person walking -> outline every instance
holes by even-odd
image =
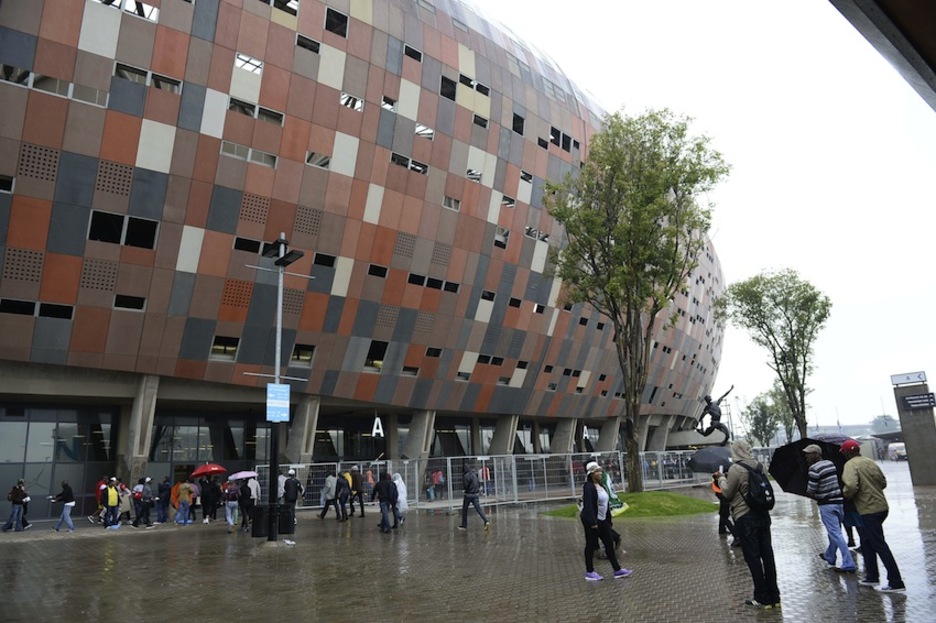
[[[353,465],[350,474],[351,479],[350,516],[355,516],[355,500],[360,501],[360,517],[364,518],[363,480],[358,465]]]
[[[102,492],[107,488],[108,476],[104,474],[95,486],[95,491],[96,511],[87,517],[88,521],[93,524],[103,522],[105,510],[104,506],[101,501]]]
[[[194,492],[194,489],[187,476],[178,488],[178,505],[175,522],[179,525],[187,525],[193,523],[193,518],[189,515]]]
[[[242,479],[240,483],[238,504],[241,517],[241,522],[240,526],[242,530],[246,532],[250,529],[250,513],[252,512],[253,504],[251,497],[251,489],[249,485],[249,479]]]
[[[382,472],[378,481],[374,487],[371,494],[371,502],[377,499],[379,503],[381,518],[379,525],[381,532],[386,533],[392,532],[389,518],[391,510],[397,499],[397,490],[388,472]]]
[[[750,443],[742,438],[731,443],[731,452],[732,464],[725,475],[716,471],[718,485],[729,502],[736,533],[740,537],[742,553],[751,573],[754,586],[753,599],[745,600],[745,604],[759,608],[768,609],[780,608],[780,595],[777,583],[777,574],[771,539],[771,519],[768,511],[754,511],[747,502],[750,486],[750,472],[742,464],[753,470],[764,472],[763,466],[753,458]]]
[[[884,537],[883,524],[889,513],[889,506],[883,491],[887,484],[886,478],[880,468],[873,460],[860,455],[860,445],[854,440],[848,439],[840,447],[840,451],[846,458],[842,477],[844,498],[853,500],[860,516],[859,536],[861,541],[861,552],[864,560],[865,576],[858,584],[865,586],[873,586],[880,592],[905,592],[906,589],[896,562]],[[878,556],[887,571],[888,584],[878,587],[879,579]]]
[[[462,508],[462,514],[461,525],[457,528],[463,531],[467,529],[467,524],[468,508],[471,504],[484,522],[484,531],[489,530],[490,525],[490,521],[483,511],[479,502],[480,482],[472,461],[468,460],[465,464],[465,470],[463,476],[463,486],[464,494]]]
[[[120,495],[117,478],[111,476],[106,487],[102,494],[101,500],[105,510],[104,524],[106,529],[118,529],[120,525]]]
[[[829,542],[825,551],[819,553],[819,558],[838,572],[847,573],[856,573],[856,566],[841,529],[841,525],[844,520],[844,500],[839,482],[839,476],[833,461],[822,458],[822,449],[816,444],[809,444],[803,450],[806,461],[809,466],[806,494],[816,500],[821,521],[826,530]],[[841,553],[842,559],[841,566],[836,566],[837,551]]]
[[[621,568],[616,556],[612,531],[612,525],[609,502],[610,497],[606,489],[600,484],[603,470],[597,462],[592,461],[586,465],[586,479],[583,486],[582,507],[580,518],[585,532],[586,542],[584,553],[586,571],[585,576],[586,581],[599,581],[605,579],[594,570],[594,553],[600,541],[604,546],[607,557],[614,571],[613,576],[616,580],[631,576],[634,571]]]
[[[63,502],[63,510],[57,522],[52,528],[58,533],[63,524],[67,525],[68,532],[73,532],[75,527],[71,518],[71,514],[73,509],[76,504],[72,489],[66,480],[62,480],[61,485],[62,489],[60,493],[54,496],[50,496],[50,499],[55,502]]]
[[[228,534],[233,533],[236,529],[238,519],[238,515],[240,495],[240,488],[237,481],[230,481],[226,483],[221,495],[225,510],[225,517],[228,524]]]
[[[393,473],[393,482],[397,490],[397,500],[393,508],[395,521],[394,522],[393,528],[397,528],[397,526],[405,521],[405,513],[408,509],[407,494],[407,489],[400,473]]]
[[[287,473],[287,478],[283,486],[283,502],[288,512],[292,517],[295,524],[297,521],[295,511],[298,499],[304,494],[304,489],[297,477],[294,469],[289,469]]]
[[[342,522],[347,521],[348,517],[346,504],[351,494],[351,486],[348,478],[347,471],[339,474],[336,480],[336,510],[340,511],[337,519]]]
[[[156,509],[157,515],[156,524],[164,524],[168,522],[168,510],[171,503],[171,495],[172,485],[169,477],[165,476],[163,480],[157,487]]]
[[[132,525],[134,527],[139,527],[140,523],[144,523],[147,529],[153,528],[154,526],[151,520],[150,511],[153,502],[152,479],[147,476],[143,479],[142,485],[138,485],[140,488],[140,494],[139,499],[135,500],[138,506],[136,517]]]
[[[2,528],[2,532],[8,532],[11,528],[16,532],[23,531],[23,512],[24,498],[26,497],[25,484],[24,480],[20,479],[11,489],[7,496],[7,500],[11,503],[11,513],[9,519]]]
[[[341,516],[339,508],[336,494],[338,479],[334,471],[329,470],[326,475],[322,492],[324,501],[322,510],[319,515],[320,519],[324,519],[330,507],[334,507],[337,518],[340,520]]]

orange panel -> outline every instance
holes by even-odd
[[[348,206],[347,214],[350,219],[362,220],[369,188],[368,182],[355,179],[352,180],[350,198]]]
[[[324,315],[330,295],[321,293],[307,292],[305,296],[305,301],[302,309],[302,313],[298,325],[299,330],[314,332],[321,332],[324,320]]]
[[[17,248],[41,251],[46,248],[46,241],[51,218],[52,205],[50,201],[14,194],[12,202],[6,245],[9,248]]]
[[[188,34],[162,26],[157,26],[151,68],[155,72],[179,79],[183,78],[185,74],[189,40]]]
[[[174,126],[178,118],[181,101],[180,96],[160,89],[152,88],[147,90],[144,117],[167,125]]]
[[[360,301],[352,298],[347,298],[343,308],[341,318],[337,332],[342,335],[351,335],[353,327]]]
[[[110,308],[104,308],[79,306],[75,308],[69,351],[76,352],[104,353],[111,312]]]
[[[84,0],[60,0],[58,1],[45,3],[39,30],[39,37],[73,47],[77,47],[80,29],[75,26],[81,23],[85,4]]]
[[[244,183],[243,191],[267,197],[271,195],[274,183],[275,175],[275,169],[265,166],[252,163],[248,163],[247,172]]]
[[[51,253],[47,253],[44,258],[42,278],[40,288],[40,299],[45,302],[50,302],[75,305],[77,299],[78,285],[80,280],[83,262],[82,257]]]
[[[100,155],[102,159],[129,165],[135,165],[141,127],[142,119],[122,113],[108,110],[106,116]]]
[[[380,378],[380,374],[360,374],[354,390],[353,398],[356,400],[371,401],[376,391],[376,388]]]
[[[291,116],[286,116],[285,122],[282,132],[279,151],[279,156],[299,162],[305,162],[308,149],[311,124],[307,122]]]
[[[202,380],[204,376],[207,366],[207,361],[197,361],[181,359],[176,361],[174,376],[191,379]]]
[[[205,230],[199,262],[198,273],[204,275],[211,275],[221,277],[226,277],[234,240],[232,235],[210,230]]]
[[[36,73],[70,81],[73,77],[77,52],[78,48],[40,38],[37,43],[35,59],[33,69]]]
[[[189,192],[187,204],[187,209],[185,213],[185,224],[197,227],[205,227],[209,211],[212,192],[212,184],[196,180],[192,180]]]
[[[274,65],[266,64],[263,71],[259,103],[263,106],[279,111],[285,111],[291,76],[291,72]]]
[[[217,172],[218,164],[218,160],[220,156],[220,140],[206,135],[200,135],[198,141],[197,155],[195,161],[195,167],[192,174],[193,180],[197,179],[206,182],[213,183]]]
[[[62,145],[69,101],[70,100],[36,91],[30,91],[22,134],[23,141],[56,149],[60,149]]]
[[[255,58],[263,58],[266,50],[268,33],[270,21],[247,11],[241,12],[237,44],[236,49],[240,52],[251,56]],[[266,72],[266,68],[264,68],[264,75]]]

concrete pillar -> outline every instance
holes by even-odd
[[[520,422],[520,415],[502,415],[497,417],[497,424],[494,428],[494,435],[491,439],[491,446],[488,450],[488,454],[513,454],[514,440],[517,436],[517,426]]]
[[[422,410],[414,413],[411,419],[408,436],[404,449],[402,458],[407,459],[423,459],[428,458],[431,448],[434,432],[434,422],[436,415],[435,410]]]
[[[605,420],[602,425],[598,440],[594,447],[596,452],[614,452],[617,448],[622,417],[613,417]]]
[[[382,420],[384,425],[384,431],[386,436],[385,441],[385,454],[384,458],[389,459],[395,459],[399,458],[399,416],[395,413],[382,416]]]
[[[568,454],[573,452],[576,428],[579,420],[575,418],[564,418],[556,420],[556,429],[550,445],[550,454]]]
[[[648,440],[646,448],[647,451],[662,451],[666,450],[669,431],[672,426],[676,416],[672,415],[663,415],[656,419],[656,426],[653,427]]]
[[[543,452],[542,445],[540,437],[541,430],[538,421],[534,420],[532,423],[532,427],[531,431],[533,451],[536,454],[542,454]]]
[[[316,427],[321,402],[319,396],[301,395],[288,430],[288,436],[284,456],[285,462],[290,463],[303,464],[312,462]]]
[[[160,381],[159,375],[142,375],[137,384],[136,393],[129,411],[124,410],[121,415],[121,431],[118,444],[118,468],[127,483],[135,483],[137,479],[145,475],[152,435],[153,424]]]
[[[646,451],[647,440],[650,429],[650,418],[646,416],[639,416],[637,419],[636,430],[637,428],[637,438],[638,446],[641,451]]]
[[[926,399],[912,399],[910,403],[905,399],[909,396],[923,396],[930,393],[927,383],[893,387],[909,464],[912,486],[926,486],[936,484],[936,453],[932,452],[936,444],[936,422],[933,407],[925,405]]]

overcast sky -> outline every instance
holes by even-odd
[[[936,233],[936,114],[827,0],[755,2],[748,0],[473,0],[476,6],[549,55],[569,77],[608,110],[636,114],[648,108],[666,108],[694,118],[693,131],[709,135],[732,167],[730,177],[709,197],[715,204],[712,238],[728,284],[767,270],[792,268],[833,300],[831,316],[814,347],[815,372],[809,379],[809,425],[862,424],[883,413],[898,415],[889,375],[924,370],[936,382],[936,337],[932,331],[935,299],[933,238]],[[729,401],[734,412],[772,385],[773,372],[766,367],[767,352],[754,345],[742,330],[728,328],[714,394],[736,385]]]

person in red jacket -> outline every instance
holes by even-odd
[[[97,506],[97,510],[87,517],[90,523],[99,523],[102,521],[105,510],[101,500],[102,492],[107,488],[108,476],[104,474],[95,486],[95,498]]]

